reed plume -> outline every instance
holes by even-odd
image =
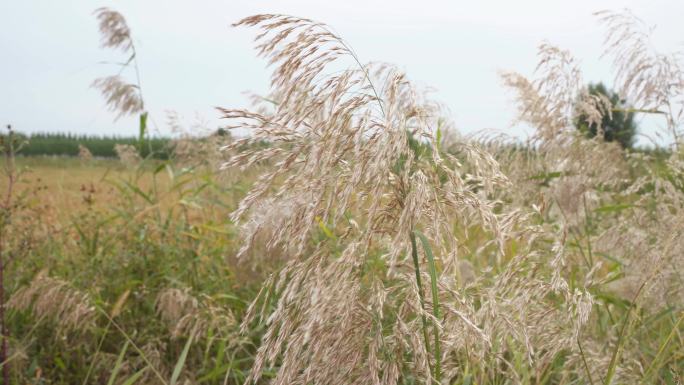
[[[601,24],[605,25],[607,31],[604,43],[606,56],[611,56],[615,73],[615,83],[619,87],[620,93],[628,98],[638,112],[656,114],[664,117],[666,125],[661,135],[678,149],[680,148],[684,126],[684,68],[681,61],[682,52],[663,53],[653,48],[651,40],[652,29],[627,9],[621,12],[605,11],[597,12],[596,15]]]
[[[35,314],[38,319],[47,319],[57,324],[62,333],[73,332],[83,332],[91,329],[95,326],[96,314],[96,309],[92,302],[90,295],[74,288],[67,282],[56,278],[49,277],[45,271],[40,271],[28,286],[22,287],[13,294],[7,304],[8,308],[20,311],[29,310]]]
[[[146,130],[147,114],[145,110],[139,69],[137,59],[137,53],[131,35],[131,31],[126,22],[125,18],[119,12],[103,7],[95,10],[95,15],[98,20],[102,47],[121,51],[128,56],[125,62],[117,64],[121,67],[117,74],[98,78],[92,82],[91,86],[99,90],[105,99],[108,110],[117,113],[115,120],[125,116],[140,114],[140,138],[141,146]],[[135,72],[135,82],[126,81],[121,75],[124,70],[131,65]]]
[[[155,307],[161,318],[169,324],[172,337],[177,338],[183,336],[207,336],[212,335],[224,338],[230,337],[237,323],[234,316],[229,310],[213,304],[211,298],[207,297],[200,299],[196,298],[190,294],[188,289],[177,289],[169,288],[161,291],[157,297]]]
[[[274,68],[271,82],[273,107],[269,113],[239,109],[220,109],[232,128],[250,129],[251,135],[225,148],[235,154],[224,166],[245,169],[258,164],[270,164],[241,202],[231,219],[241,223],[245,241],[239,255],[245,255],[254,245],[259,233],[269,228],[268,247],[287,251],[289,263],[264,286],[261,301],[276,298],[276,307],[269,315],[259,310],[256,299],[243,323],[244,329],[260,314],[268,326],[247,383],[259,381],[264,367],[278,367],[273,384],[344,383],[397,384],[409,373],[427,383],[461,375],[462,363],[452,358],[465,355],[489,358],[493,366],[501,364],[506,351],[522,347],[530,367],[544,367],[561,349],[572,349],[573,341],[591,308],[591,296],[580,290],[571,291],[563,278],[544,267],[552,255],[524,249],[512,256],[503,251],[511,238],[522,238],[530,247],[549,234],[526,223],[528,215],[518,210],[500,212],[500,202],[489,197],[510,184],[491,155],[472,141],[450,142],[451,152],[443,151],[442,140],[444,123],[439,105],[425,98],[398,69],[382,63],[362,64],[348,44],[324,25],[311,20],[279,15],[258,15],[241,20],[235,25],[258,27],[257,50]],[[462,274],[461,254],[467,252],[462,245],[470,240],[467,229],[477,227],[486,230],[490,238],[479,245],[478,257],[509,261],[500,272],[470,278],[471,286],[454,281]],[[558,304],[548,300],[549,293],[556,293],[564,299]],[[475,293],[466,296],[463,287],[479,287]],[[512,341],[510,345],[494,347],[497,339]],[[562,261],[564,255],[559,251],[554,258]],[[420,282],[433,282],[430,290]]]

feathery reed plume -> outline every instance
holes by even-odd
[[[130,55],[124,63],[118,64],[122,67],[116,75],[98,78],[93,81],[91,86],[99,90],[105,99],[107,105],[110,110],[117,113],[116,120],[123,116],[139,114],[139,150],[142,150],[147,132],[147,122],[148,114],[145,110],[140,74],[137,59],[137,53],[131,37],[131,32],[122,14],[108,8],[104,7],[96,9],[95,14],[100,23],[99,27],[102,38],[102,47],[121,50],[125,54]],[[132,64],[135,72],[135,83],[127,82],[119,75]]]
[[[618,86],[621,94],[626,95],[635,106],[637,112],[661,114],[666,118],[666,133],[678,149],[682,140],[684,117],[684,68],[681,61],[682,52],[678,52],[665,54],[654,50],[650,41],[651,30],[646,28],[644,22],[626,10],[621,12],[603,11],[595,13],[599,20],[607,29],[605,41],[605,54],[612,56],[615,73],[615,82]]]
[[[234,316],[230,310],[213,305],[210,297],[204,296],[200,299],[191,295],[188,289],[166,288],[158,294],[155,306],[157,312],[164,321],[168,322],[171,327],[172,336],[176,338],[182,336],[208,335],[211,333],[225,338],[231,335],[237,324]]]
[[[113,147],[119,159],[124,165],[133,167],[140,163],[141,159],[140,155],[136,149],[133,145],[123,144],[117,144]]]
[[[670,286],[679,280],[676,273],[668,279],[653,279],[654,271],[666,272],[676,256],[666,252],[671,242],[662,235],[680,231],[682,225],[677,218],[682,206],[681,165],[676,151],[666,165],[665,174],[650,172],[628,185],[625,177],[630,160],[643,161],[632,155],[625,159],[615,147],[581,138],[574,132],[572,115],[577,115],[579,110],[599,123],[602,116],[609,115],[614,107],[609,100],[589,98],[585,91],[574,86],[581,83],[579,71],[574,67],[564,70],[561,66],[554,65],[541,71],[541,77],[532,82],[517,74],[504,74],[504,82],[518,91],[521,118],[537,127],[539,133],[534,139],[542,138],[532,157],[528,156],[524,166],[517,162],[507,162],[511,167],[507,174],[515,180],[516,186],[539,182],[534,173],[560,173],[549,182],[549,199],[557,204],[565,221],[575,225],[585,222],[587,211],[597,207],[597,202],[612,199],[607,195],[614,189],[622,192],[623,200],[627,200],[629,196],[638,196],[617,222],[601,230],[594,241],[596,251],[618,256],[627,263],[627,277],[611,284],[628,299],[644,281],[648,281],[641,298],[645,304],[663,303],[666,296],[671,301],[680,295],[680,285]],[[664,55],[652,51],[648,42],[649,35],[639,29],[641,22],[628,11],[617,13],[603,11],[597,14],[608,29],[606,40],[606,54],[614,56],[615,77],[620,89],[637,107],[636,112],[665,111],[673,139],[677,141],[681,117],[683,75],[676,55]],[[573,113],[567,109],[555,119],[548,117],[548,111],[559,111],[554,105],[555,95],[574,93],[576,101]],[[541,48],[539,69],[554,61],[548,54],[559,51]],[[550,127],[568,127],[567,134],[546,135]],[[650,294],[653,285],[660,287],[661,299],[656,301]],[[655,216],[650,208],[653,201],[660,202]],[[579,80],[558,82],[557,79],[575,76]],[[566,53],[559,55],[562,62],[571,63]],[[561,83],[565,84],[563,92],[554,89]],[[565,72],[565,77],[554,72]],[[560,99],[572,100],[572,96]],[[653,239],[661,240],[654,244]]]
[[[128,26],[124,17],[120,13],[105,7],[96,9],[95,13],[99,23],[99,28],[101,36],[101,46],[105,48],[118,49],[126,53],[132,52],[134,48],[129,27]]]
[[[269,229],[268,248],[286,250],[290,260],[284,268],[267,282],[260,297],[275,296],[278,302],[266,321],[267,328],[247,383],[258,381],[265,366],[278,367],[273,384],[338,383],[397,384],[406,373],[426,383],[441,382],[442,374],[455,376],[463,367],[448,358],[465,354],[491,358],[493,366],[500,366],[508,348],[524,347],[529,365],[541,369],[561,349],[572,349],[572,342],[591,307],[591,297],[579,290],[573,293],[559,276],[538,274],[546,269],[548,255],[524,249],[499,274],[476,281],[483,287],[472,299],[463,294],[464,285],[453,281],[461,272],[460,254],[465,251],[461,243],[469,240],[468,227],[488,230],[489,239],[479,245],[478,256],[502,260],[506,243],[516,236],[535,246],[539,229],[525,226],[526,216],[518,211],[497,213],[500,202],[488,198],[509,182],[492,156],[474,143],[457,140],[451,144],[452,154],[441,147],[443,123],[439,106],[414,89],[404,74],[390,65],[374,63],[363,65],[347,43],[320,22],[281,15],[257,15],[242,20],[234,25],[258,27],[257,51],[273,65],[272,89],[273,111],[268,113],[220,108],[231,127],[251,129],[252,135],[225,147],[235,154],[224,166],[245,168],[260,164],[270,164],[231,217],[240,223],[245,239],[240,256],[253,248],[257,234]],[[257,317],[257,301],[253,303],[243,323],[244,328]],[[499,337],[512,343],[493,352],[493,341]],[[422,282],[431,282],[431,296],[424,296]],[[547,299],[554,292],[564,299],[558,304]],[[348,69],[331,72],[330,67],[341,68],[348,59]],[[288,215],[281,209],[262,211],[262,207],[284,207]],[[414,236],[419,234],[422,248],[418,249]]]
[[[123,116],[135,114],[143,111],[143,103],[138,86],[124,82],[119,75],[97,78],[92,84],[93,87],[99,89],[106,101],[108,107],[111,111],[119,113],[115,118],[117,119]]]
[[[93,156],[89,149],[86,146],[79,144],[78,148],[79,150],[78,156],[82,161],[87,162],[91,160],[92,160]]]
[[[536,202],[530,200],[538,198],[539,183],[548,184],[549,190],[542,190],[545,201],[550,202],[555,215],[574,225],[583,221],[585,211],[599,200],[598,187],[608,185],[617,186],[625,179],[626,171],[622,153],[617,145],[584,138],[575,127],[577,116],[584,116],[601,131],[602,116],[610,115],[613,107],[608,99],[591,95],[583,85],[581,72],[576,61],[569,52],[545,43],[539,47],[539,59],[535,79],[531,80],[514,72],[502,73],[503,83],[516,92],[519,110],[518,121],[528,123],[536,130],[523,151],[507,151],[511,146],[497,138],[488,144],[506,166],[505,173],[516,185],[516,201],[525,207]]]
[[[638,300],[639,305],[653,312],[684,301],[684,274],[679,267],[684,261],[681,251],[684,246],[684,164],[674,156],[666,162],[663,176],[654,172],[638,179],[620,194],[621,198],[638,196],[626,209],[620,219],[613,222],[599,233],[596,243],[597,252],[609,252],[613,255],[619,256],[624,265],[624,277],[614,281],[607,286],[608,290],[627,300],[631,300],[643,285]]]
[[[29,285],[21,288],[14,293],[7,304],[9,308],[19,311],[31,310],[37,318],[53,320],[59,327],[62,333],[73,331],[82,332],[91,329],[94,325],[97,313],[89,295],[74,288],[67,282],[55,278],[49,277],[45,271],[40,271]]]
[[[515,192],[502,192],[506,199],[519,205],[535,204],[541,216],[552,225],[557,223],[573,238],[575,258],[582,258],[571,265],[587,274],[584,286],[600,293],[609,293],[630,304],[624,323],[628,326],[630,311],[644,316],[658,314],[683,301],[684,277],[680,271],[682,242],[684,197],[684,174],[679,152],[675,151],[663,166],[647,166],[640,177],[627,178],[637,168],[651,163],[641,155],[622,152],[617,146],[581,137],[574,128],[574,116],[585,115],[599,126],[602,117],[625,107],[613,106],[608,99],[593,98],[581,86],[581,74],[567,53],[541,46],[540,63],[535,81],[513,73],[503,74],[504,82],[518,92],[520,119],[538,129],[531,141],[520,151],[508,151],[506,145],[495,140],[489,145],[506,166],[505,171],[516,187]],[[613,56],[616,84],[634,107],[629,112],[663,114],[667,121],[667,130],[676,147],[680,141],[681,133],[683,76],[677,55],[664,55],[653,51],[648,42],[649,34],[640,31],[641,22],[627,11],[622,13],[598,12],[601,22],[607,25],[606,54]],[[643,343],[627,338],[618,330],[611,330],[602,338],[595,335],[578,337],[578,344],[584,345],[585,353],[572,350],[568,362],[569,367],[584,367],[590,377],[629,383],[645,381]],[[609,256],[619,267],[609,269],[596,256]],[[612,302],[602,298],[603,306],[611,306]]]
[[[167,111],[167,124],[173,133],[179,135],[170,143],[173,150],[174,161],[185,166],[192,167],[203,165],[207,165],[213,170],[218,170],[221,164],[225,162],[228,156],[221,148],[230,144],[233,140],[231,135],[225,130],[221,128],[212,130],[206,121],[197,116],[194,122],[188,126],[184,124],[180,116],[175,111]]]
[[[345,43],[326,28],[309,20],[275,15],[260,15],[242,20],[238,25],[261,25],[264,32],[258,39],[260,53],[277,65],[272,82],[275,95],[280,95],[274,116],[265,116],[245,110],[222,109],[224,116],[234,122],[233,127],[251,128],[253,135],[226,148],[236,150],[242,146],[263,141],[273,143],[271,147],[242,151],[225,165],[246,167],[268,159],[276,170],[263,176],[232,216],[236,221],[265,196],[277,179],[296,169],[298,174],[288,176],[273,195],[279,199],[293,201],[293,221],[285,225],[274,238],[274,243],[285,242],[301,255],[310,236],[310,229],[316,218],[327,224],[345,226],[343,219],[345,211],[361,206],[369,206],[367,235],[388,232],[406,235],[416,219],[410,211],[420,211],[420,206],[433,197],[410,195],[413,205],[395,213],[381,209],[381,202],[387,199],[404,199],[410,185],[417,184],[430,192],[427,179],[439,172],[444,172],[446,191],[436,190],[453,206],[469,207],[492,227],[496,227],[497,221],[474,193],[465,187],[466,183],[452,167],[460,162],[452,156],[431,150],[439,118],[436,105],[423,100],[401,73],[386,65],[370,65],[327,76],[323,73],[325,65],[345,54],[355,57]],[[468,182],[488,187],[505,181],[505,177],[494,170],[494,175],[478,175],[480,169],[475,169]],[[493,159],[476,148],[462,144],[463,153],[485,165],[494,165]],[[400,240],[391,254],[396,257],[408,241]],[[391,211],[401,208],[390,201],[384,204]],[[385,196],[383,192],[395,190],[393,196]],[[381,82],[376,87],[370,79]],[[293,34],[292,41],[283,40]],[[287,151],[283,145],[293,146]]]

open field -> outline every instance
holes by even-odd
[[[143,154],[148,120],[140,82],[127,83],[119,74],[94,80],[112,111],[139,119],[140,143],[119,148],[118,159],[98,159],[82,150],[77,158],[25,157],[15,153],[13,135],[1,136],[4,153],[0,178],[0,353],[3,384],[94,384],[453,385],[555,385],[682,384],[684,369],[684,67],[677,56],[649,52],[646,34],[635,32],[641,24],[629,13],[598,13],[607,30],[607,55],[614,55],[619,94],[584,85],[576,59],[568,52],[545,43],[540,46],[537,70],[532,78],[511,71],[501,74],[504,85],[515,93],[520,120],[535,130],[527,141],[488,133],[465,137],[456,130],[441,105],[428,99],[397,67],[380,63],[363,64],[347,43],[324,25],[308,19],[269,14],[246,17],[234,26],[256,28],[258,53],[273,65],[270,94],[254,98],[253,109],[217,108],[227,126],[250,134],[235,138],[222,129],[203,137],[183,136],[164,160]],[[121,71],[133,65],[138,76],[135,46],[124,17],[103,7],[96,11],[104,46],[128,55]],[[647,151],[634,149],[635,113],[662,118],[660,133],[670,147]]]
[[[232,367],[231,382],[240,382],[240,369],[246,369],[243,352],[238,365],[231,356],[224,356],[226,349],[250,349],[236,334],[234,312],[240,312],[258,289],[259,270],[235,266],[233,230],[227,216],[234,204],[234,192],[214,185],[213,173],[197,169],[186,174],[174,167],[156,161],[136,167],[125,167],[117,160],[89,160],[41,157],[16,159],[16,167],[23,172],[13,189],[18,206],[13,211],[11,228],[5,234],[13,262],[6,273],[14,278],[8,286],[13,293],[12,329],[15,334],[10,358],[17,381],[76,383],[88,379],[97,383],[112,374],[111,361],[120,353],[142,360],[157,360],[154,369],[145,369],[137,378],[154,378],[155,372],[173,371],[168,359],[179,354],[189,333],[202,333],[202,337],[197,336],[185,365],[194,367],[193,374],[204,376],[203,382],[223,382],[226,369]],[[131,362],[117,369],[131,377]],[[119,347],[120,337],[129,342]],[[204,360],[212,352],[211,362]],[[5,192],[8,183],[0,184]]]
[[[113,183],[117,181],[126,180],[133,176],[133,171],[129,170],[116,159],[101,159],[84,162],[75,157],[22,157],[17,159],[17,167],[25,173],[17,185],[18,190],[30,196],[32,203],[39,203],[49,207],[60,220],[66,220],[70,216],[90,206],[101,208],[115,199],[118,193]],[[1,180],[0,186],[4,191],[7,187],[7,180]],[[143,187],[149,188],[149,180],[142,180]]]
[[[16,168],[24,171],[14,190],[23,206],[14,212],[14,238],[9,242],[17,256],[9,270],[11,298],[12,363],[17,381],[72,383],[87,380],[106,382],[113,378],[145,380],[154,383],[171,378],[175,368],[182,364],[182,378],[197,383],[242,383],[249,373],[263,328],[256,323],[248,333],[240,333],[237,326],[269,271],[277,271],[286,257],[282,251],[267,250],[265,237],[239,262],[234,258],[242,242],[229,216],[254,179],[251,173],[238,175],[200,166],[191,170],[174,163],[153,161],[136,166],[125,166],[117,160],[88,160],[43,157],[39,158],[16,158]],[[578,287],[593,257],[594,273],[605,277],[589,289],[594,301],[592,315],[583,327],[584,349],[600,349],[587,354],[588,365],[608,364],[612,348],[621,347],[624,361],[628,356],[658,370],[665,383],[673,383],[682,367],[682,306],[673,303],[630,305],[634,291],[629,265],[595,241],[603,222],[608,225],[630,210],[635,197],[623,197],[617,192],[611,194],[619,203],[605,202],[585,215],[589,218],[568,227],[565,250],[569,286]],[[506,270],[525,243],[516,237],[506,241],[501,257],[487,257],[480,248],[490,248],[488,231],[476,224],[463,228],[455,222],[453,230],[463,241],[459,269],[452,273],[468,292]],[[558,351],[544,369],[546,383],[573,383],[573,375],[563,376],[571,350]],[[536,307],[554,305],[543,312],[548,312],[562,304],[551,292],[535,294],[532,286],[508,299],[530,301],[525,296],[541,296],[531,300],[529,311],[542,311]],[[554,175],[527,178],[541,194],[567,177]],[[631,170],[638,178],[647,177],[646,169],[668,171],[662,163],[639,160]],[[471,368],[468,376],[485,384],[498,377],[486,366],[479,369]],[[318,223],[319,237],[314,244],[341,236],[340,230]],[[536,377],[522,361],[504,372],[511,374],[523,369],[529,377],[524,384]],[[542,211],[540,219],[553,224],[551,213]],[[388,266],[375,261],[372,268],[384,271]],[[546,242],[549,253],[557,246]],[[554,266],[545,262],[537,268]],[[441,261],[437,269],[447,268]],[[7,189],[6,179],[0,187]]]

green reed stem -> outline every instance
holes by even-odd
[[[412,230],[410,237],[412,248],[412,254],[416,279],[421,307],[424,313],[425,311],[425,302],[420,271],[420,267],[419,262],[415,234]],[[431,348],[430,345],[430,341],[428,331],[427,318],[424,314],[421,314],[422,322],[423,336],[426,348],[426,352],[429,356]],[[428,364],[430,367],[430,371],[432,375],[433,370],[432,366],[428,357]]]
[[[420,232],[416,230],[414,233],[420,238],[423,249],[428,261],[429,272],[431,280],[431,287],[433,307],[433,313],[434,319],[433,323],[434,333],[434,355],[435,359],[434,372],[434,377],[437,383],[441,383],[441,347],[438,321],[441,317],[438,291],[437,284],[437,272],[433,253],[426,237]],[[415,258],[414,263],[418,259]]]

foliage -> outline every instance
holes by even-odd
[[[25,135],[17,134],[26,141],[26,145],[21,150],[20,155],[29,156],[54,155],[59,156],[79,156],[79,145],[83,146],[89,150],[93,156],[99,157],[114,158],[118,156],[114,148],[116,144],[124,144],[138,146],[139,139],[135,137],[97,136],[89,135],[80,135],[65,133],[34,133],[36,134]],[[169,159],[169,150],[170,138],[148,138],[146,145],[142,147],[141,155],[144,157],[151,156],[158,159]]]
[[[637,132],[637,125],[634,119],[635,113],[630,111],[629,107],[621,97],[616,92],[608,90],[602,82],[597,84],[589,84],[588,89],[588,94],[599,97],[604,97],[610,102],[611,108],[610,112],[603,114],[601,122],[589,122],[587,115],[581,115],[577,117],[576,125],[578,130],[589,138],[593,138],[601,131],[604,140],[608,142],[616,141],[624,148],[632,148],[634,143]]]

